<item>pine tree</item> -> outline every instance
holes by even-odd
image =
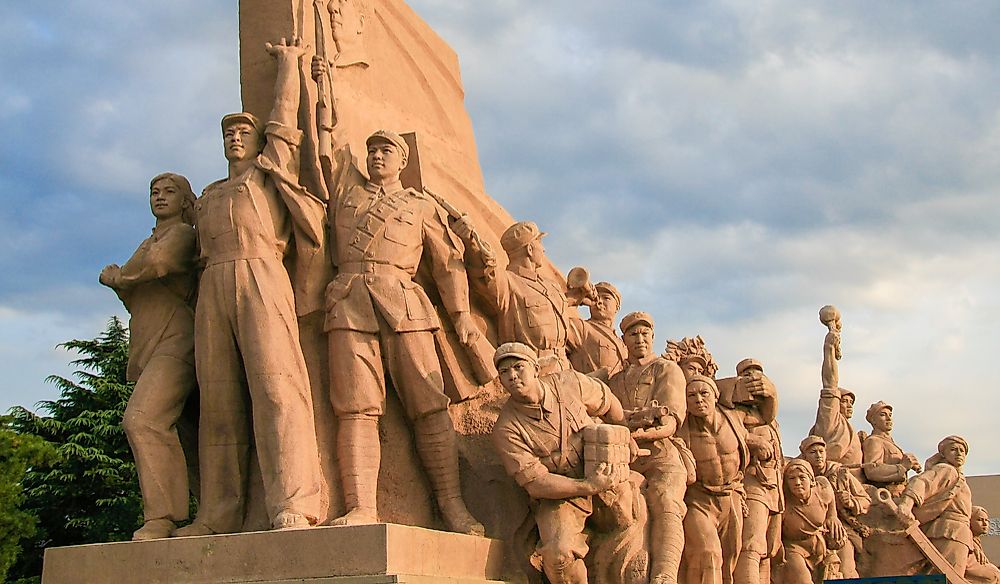
[[[125,380],[128,352],[128,331],[119,319],[113,317],[102,334],[92,340],[72,340],[60,346],[75,351],[82,356],[71,363],[82,368],[74,373],[76,381],[52,375],[46,380],[60,389],[60,399],[39,403],[40,416],[18,405],[10,410],[14,429],[19,433],[38,436],[55,447],[59,459],[50,466],[29,468],[23,481],[25,499],[22,510],[38,517],[38,530],[34,537],[25,542],[23,555],[10,574],[14,577],[32,577],[40,575],[44,547],[126,540],[141,523],[141,502],[137,476],[131,452],[121,424],[125,408],[134,386]]]

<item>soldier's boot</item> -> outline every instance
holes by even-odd
[[[456,436],[449,413],[445,410],[416,419],[414,423],[416,446],[431,483],[438,506],[447,528],[454,532],[480,536],[485,535],[485,527],[471,515],[466,506],[461,493]]]
[[[378,418],[365,416],[340,418],[337,436],[338,461],[345,502],[346,514],[329,522],[336,526],[373,524],[378,522],[377,503],[377,485],[380,463],[380,444],[378,432]]]
[[[665,513],[655,520],[657,525],[656,534],[651,543],[654,547],[650,548],[650,584],[678,584],[678,573],[684,545],[683,518],[675,513]]]

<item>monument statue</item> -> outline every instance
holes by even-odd
[[[862,551],[864,539],[870,534],[870,528],[860,522],[858,518],[868,513],[872,500],[862,484],[849,468],[839,463],[828,460],[826,444],[822,437],[811,435],[801,441],[799,447],[801,458],[809,462],[816,477],[825,477],[834,491],[838,516],[845,530],[846,538],[842,547],[837,550],[841,575],[845,578],[858,578],[857,557]]]
[[[762,364],[755,359],[748,358],[740,361],[736,366],[737,381],[734,385],[734,409],[743,413],[743,422],[748,432],[747,440],[750,447],[750,461],[744,477],[744,486],[746,493],[746,511],[742,531],[741,550],[735,569],[734,581],[738,584],[760,584],[762,571],[769,574],[771,559],[778,555],[781,544],[781,514],[785,508],[781,488],[783,457],[780,436],[776,418],[775,399],[759,399],[766,394],[776,397],[776,389],[764,373]]]
[[[156,175],[150,182],[149,206],[156,220],[151,236],[143,241],[123,267],[111,263],[100,274],[100,282],[114,290],[130,313],[129,357],[126,375],[135,385],[124,414],[123,425],[135,459],[143,502],[144,525],[132,535],[134,540],[157,539],[172,536],[177,523],[188,519],[189,495],[189,459],[197,460],[197,450],[190,443],[196,440],[196,429],[181,419],[184,408],[196,386],[194,364],[194,310],[196,239],[194,227],[195,196],[187,179],[173,172]]]
[[[973,537],[973,550],[968,560],[965,576],[970,583],[977,584],[997,584],[1000,580],[1000,570],[987,556],[982,545],[981,536],[989,532],[989,513],[983,506],[973,506],[970,526]]]
[[[644,494],[649,510],[649,528],[650,584],[676,584],[684,543],[683,520],[686,510],[684,495],[687,486],[694,478],[694,459],[689,449],[674,435],[686,416],[685,378],[679,366],[653,353],[654,319],[646,312],[632,312],[622,319],[621,328],[628,355],[624,369],[611,377],[609,385],[625,410],[626,422],[636,443],[650,454],[639,456],[631,467],[646,478]]]
[[[498,347],[494,358],[501,383],[510,396],[492,431],[492,441],[508,472],[529,494],[539,538],[537,550],[543,571],[552,583],[584,584],[588,582],[584,559],[589,549],[584,532],[585,524],[593,509],[592,496],[612,489],[619,483],[607,465],[600,465],[591,476],[584,476],[584,429],[593,423],[591,417],[600,417],[609,423],[623,423],[624,415],[620,402],[602,382],[570,370],[539,377],[539,362],[534,349],[520,342],[507,342]]]
[[[430,480],[438,507],[449,530],[482,536],[486,530],[469,512],[462,497],[458,467],[458,451],[434,335],[441,327],[440,319],[424,288],[415,279],[421,261],[429,262],[434,282],[461,343],[472,347],[481,334],[472,316],[461,244],[449,229],[446,211],[426,193],[401,185],[400,174],[407,165],[410,152],[407,142],[393,131],[378,130],[367,139],[366,176],[359,169],[349,146],[331,131],[331,152],[321,152],[321,158],[330,162],[324,179],[329,189],[330,240],[336,276],[327,287],[325,329],[329,338],[330,396],[339,423],[337,448],[347,513],[334,521],[335,526],[378,522],[376,495],[380,460],[378,422],[385,410],[386,370],[413,426],[417,451]],[[314,76],[321,74],[325,63],[314,58]],[[334,128],[332,121],[320,120],[320,129]]]
[[[581,323],[582,335],[579,345],[570,349],[569,359],[573,369],[586,374],[601,371],[600,376],[606,380],[622,369],[627,353],[625,346],[616,333],[614,322],[621,305],[621,294],[615,286],[608,282],[599,282],[594,285],[598,300],[589,306],[591,318]]]
[[[975,548],[972,531],[970,525],[972,517],[972,495],[962,471],[969,449],[967,441],[959,436],[951,435],[941,440],[938,445],[938,452],[927,460],[926,470],[909,480],[897,504],[896,514],[904,524],[908,525],[916,521],[920,523],[920,528],[933,545],[960,576],[965,577],[967,564]],[[927,568],[912,568],[908,573],[922,573]]]
[[[882,400],[871,405],[866,414],[866,419],[872,426],[872,433],[863,441],[863,472],[868,482],[876,487],[888,489],[894,495],[900,494],[905,486],[908,471],[920,472],[921,467],[915,455],[905,452],[896,444],[891,435],[893,424],[892,413],[893,407]]]
[[[839,386],[839,367],[838,362],[841,358],[841,314],[833,305],[827,305],[819,310],[820,321],[828,328],[823,345],[823,357],[821,373],[822,385],[815,423],[810,430],[810,435],[822,437],[827,445],[827,454],[830,461],[859,468],[862,462],[862,435],[855,431],[849,420],[852,416],[856,397],[853,392]]]
[[[200,397],[200,458],[201,492],[198,514],[193,524],[176,530],[179,537],[241,531],[246,517],[252,443],[256,451],[268,518],[272,528],[296,528],[312,526],[319,518],[318,457],[309,380],[299,341],[297,314],[311,312],[308,270],[298,269],[293,283],[284,263],[286,254],[294,253],[297,266],[308,265],[322,248],[324,203],[300,186],[296,179],[296,148],[302,134],[295,128],[299,94],[299,61],[306,49],[299,40],[267,45],[267,51],[278,62],[274,107],[266,125],[248,112],[229,114],[222,119],[224,151],[229,164],[228,177],[207,186],[195,206],[198,239],[203,267],[195,314],[195,358]]]
[[[846,533],[837,516],[834,491],[825,477],[815,476],[810,463],[800,459],[792,459],[784,469],[784,485],[786,505],[782,520],[782,541],[786,558],[781,571],[781,582],[789,584],[821,584],[824,580],[840,578],[840,573],[829,573],[827,561],[837,558],[836,553],[828,551],[840,548],[846,539]]]

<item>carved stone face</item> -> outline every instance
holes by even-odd
[[[689,359],[681,361],[680,366],[684,374],[686,379],[689,379],[695,375],[703,375],[705,369],[701,362],[695,359]]]
[[[825,470],[827,462],[826,446],[822,444],[813,444],[802,453],[803,458],[808,462],[813,469],[815,473],[821,473]]]
[[[845,418],[849,419],[853,416],[854,406],[854,399],[851,395],[846,395],[841,397],[840,404],[841,413]]]
[[[539,403],[541,399],[541,393],[538,389],[536,367],[527,361],[515,358],[506,358],[499,363],[497,369],[501,384],[510,395],[513,400],[527,404]]]
[[[598,293],[599,303],[590,307],[591,316],[596,319],[601,320],[613,320],[617,313],[620,307],[615,296],[607,292]]]
[[[714,389],[706,383],[701,381],[696,381],[687,385],[686,394],[686,398],[688,410],[688,414],[700,418],[707,418],[715,409],[717,398]]]
[[[882,408],[876,415],[873,420],[873,428],[886,433],[891,431],[893,426],[892,414],[892,410],[888,408]]]
[[[788,487],[788,492],[801,501],[806,501],[810,498],[812,485],[810,477],[804,469],[800,468],[793,468],[784,476]]]
[[[970,525],[973,535],[977,537],[989,532],[989,515],[982,509],[974,509],[972,513]]]
[[[235,122],[226,127],[223,132],[225,155],[228,161],[233,162],[252,160],[260,153],[261,145],[261,135],[251,124],[244,122]]]
[[[644,324],[637,324],[628,329],[623,336],[623,340],[628,352],[629,358],[641,359],[646,357],[651,354],[652,350],[654,333],[652,328]]]
[[[155,182],[150,189],[150,207],[153,215],[158,219],[167,219],[178,216],[183,212],[184,196],[170,179],[162,179]]]
[[[957,468],[961,468],[965,463],[967,454],[965,448],[957,442],[949,442],[944,448],[941,454],[947,463]]]
[[[397,180],[400,173],[406,164],[406,159],[399,148],[393,144],[386,142],[376,142],[369,145],[366,161],[368,173],[372,181],[378,183]]]

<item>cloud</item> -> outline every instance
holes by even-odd
[[[836,303],[845,314],[843,377],[864,403],[883,398],[896,404],[898,441],[924,458],[945,433],[966,432],[973,444],[970,471],[997,471],[1000,459],[981,447],[997,439],[987,415],[999,405],[987,390],[1000,320],[995,292],[1000,284],[1000,110],[994,92],[1000,80],[1000,42],[993,30],[1000,7],[987,1],[935,5],[849,1],[827,6],[782,0],[681,2],[637,0],[626,6],[587,2],[411,0],[411,4],[458,53],[488,191],[519,219],[534,219],[550,234],[546,247],[561,269],[586,264],[595,278],[613,280],[624,293],[624,310],[646,309],[658,317],[658,341],[701,333],[727,371],[748,354],[762,359],[781,390],[786,449],[791,451],[814,417],[822,332],[815,313],[822,304]],[[123,312],[113,294],[95,284],[101,266],[125,259],[152,226],[146,199],[149,177],[167,169],[186,174],[198,189],[225,171],[218,140],[218,117],[239,107],[236,6],[187,0],[164,3],[107,2],[89,5],[44,0],[0,5],[0,31],[8,43],[0,56],[0,117],[8,138],[0,146],[0,188],[7,203],[0,210],[0,271],[0,323],[4,356],[26,364],[17,386],[33,388],[67,356],[46,351],[60,341],[97,335],[108,314]],[[29,337],[35,353],[16,340]]]

